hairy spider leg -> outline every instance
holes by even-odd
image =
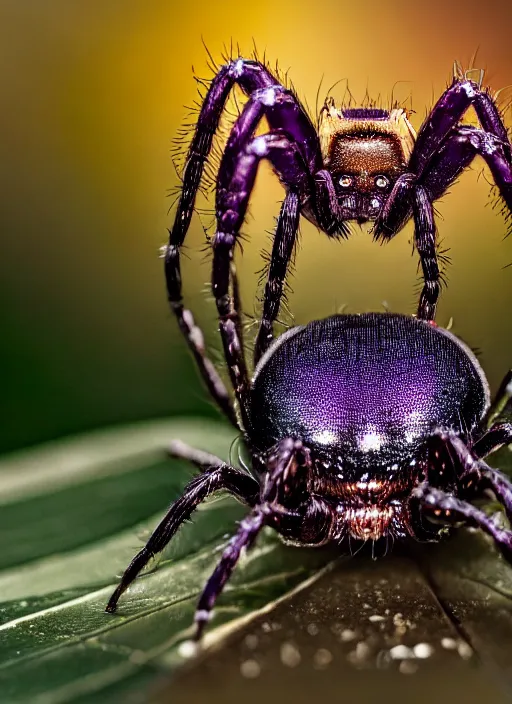
[[[314,174],[314,187],[313,210],[317,222],[320,228],[330,236],[347,238],[349,234],[349,228],[346,222],[343,222],[337,194],[331,173],[325,169],[321,169]]]
[[[239,312],[235,309],[232,298],[229,293],[230,273],[235,245],[244,220],[259,164],[263,158],[268,159],[279,175],[298,191],[308,175],[303,164],[303,160],[297,146],[280,133],[275,132],[249,139],[242,150],[237,153],[229,185],[218,189],[216,206],[217,214],[217,228],[213,241],[212,288],[216,303],[219,317],[219,328],[224,347],[225,356],[231,379],[239,404],[244,426],[248,427],[249,388],[250,384],[243,353],[243,348],[237,335],[239,324]],[[258,115],[258,111],[255,106],[258,102],[253,95],[246,107],[246,111]],[[279,307],[276,303],[273,309],[276,313]],[[296,227],[291,239],[295,239]]]
[[[141,571],[155,555],[162,551],[176,533],[179,527],[189,518],[198,505],[214,492],[221,490],[226,490],[247,505],[252,506],[256,503],[259,493],[259,486],[256,480],[248,474],[228,465],[217,457],[193,448],[181,442],[175,442],[170,446],[169,454],[174,457],[188,460],[203,472],[192,479],[185,488],[182,496],[173,502],[163,519],[151,535],[147,543],[132,560],[125,571],[119,584],[111,596],[106,608],[107,612],[113,613],[121,596]]]
[[[494,101],[486,91],[482,91],[476,82],[455,80],[451,87],[443,94],[422,126],[418,134],[408,167],[417,177],[417,182],[425,187],[432,202],[442,196],[457,177],[471,162],[476,155],[481,156],[487,163],[499,192],[509,212],[508,219],[512,213],[512,160],[511,147],[506,129]],[[457,124],[470,106],[473,106],[483,129]],[[422,265],[425,269],[422,257]]]
[[[429,320],[434,320],[440,288],[436,249],[436,235],[432,213],[432,202],[441,196],[476,155],[482,155],[490,169],[499,192],[508,210],[512,214],[512,166],[511,147],[506,130],[493,99],[474,82],[467,80],[455,80],[440,98],[419,131],[408,166],[408,172],[398,179],[374,227],[375,239],[390,239],[401,229],[410,216],[411,208],[415,214],[416,233],[415,237],[425,281],[418,309],[418,317]],[[458,125],[459,121],[472,105],[484,130],[479,130],[468,126]],[[418,228],[418,213],[414,206],[414,200],[422,202],[423,213]],[[423,194],[411,196],[411,183],[424,188]]]
[[[234,261],[231,262],[230,272],[232,287],[233,304],[234,310],[239,312],[236,318],[237,329],[237,333],[242,349],[244,348],[244,333],[241,315],[242,305],[240,289],[238,276],[236,266]]]
[[[506,445],[512,444],[512,423],[508,422],[498,422],[488,429],[483,436],[476,441],[472,448],[473,454],[479,458],[484,458],[495,451]]]
[[[187,342],[211,397],[215,400],[221,410],[232,424],[239,429],[236,413],[227,389],[214,364],[206,354],[205,350],[204,335],[196,323],[192,313],[189,309],[184,308],[183,303],[171,303],[171,307],[177,318],[179,327]],[[166,257],[171,248],[167,248]]]
[[[485,160],[493,177],[500,194],[508,208],[512,212],[512,162],[507,155],[507,148],[505,144],[493,135],[477,128],[463,125],[456,128],[447,138],[418,181],[424,185],[432,200],[438,200],[464,169],[468,167],[475,156],[479,155]]]
[[[507,132],[499,113],[498,109],[490,95],[481,89],[475,81],[455,79],[452,84],[442,95],[419,130],[408,166],[409,170],[419,178],[423,176],[431,159],[436,155],[447,136],[458,126],[458,122],[469,108],[473,107],[484,130],[495,137],[505,145],[509,162],[511,150]]]
[[[422,512],[435,518],[439,518],[450,523],[462,522],[470,526],[478,527],[491,536],[507,560],[512,561],[512,531],[503,529],[496,524],[491,516],[467,502],[459,499],[442,490],[431,487],[427,484],[423,483],[413,491],[413,498],[419,501]]]
[[[223,66],[212,80],[200,111],[195,131],[188,150],[187,158],[182,177],[182,187],[171,235],[172,245],[179,248],[183,244],[191,219],[197,194],[205,164],[210,153],[214,135],[217,131],[227,98],[234,85],[238,84],[243,91],[249,95],[255,90],[268,88],[279,84],[266,68],[258,62],[239,59]],[[169,275],[172,279],[172,262],[169,262]],[[176,261],[175,266],[179,267],[179,252],[175,257]]]
[[[506,146],[493,135],[469,126],[462,126],[457,128],[449,135],[416,183],[411,178],[411,174],[406,174],[399,178],[379,218],[376,228],[377,236],[391,236],[398,231],[408,218],[410,201],[405,197],[408,191],[412,193],[413,210],[415,222],[415,242],[419,253],[425,282],[421,295],[418,310],[418,317],[433,321],[440,288],[439,281],[440,277],[436,253],[436,232],[432,206],[432,202],[440,197],[478,154],[484,158],[494,178],[496,184],[508,208],[512,213],[512,164],[508,158]]]
[[[218,235],[236,235],[232,243],[226,243],[226,250],[230,253],[223,266],[223,274],[219,276],[219,291],[213,291],[217,301],[225,296],[221,304],[225,310],[229,306],[227,261],[232,260],[234,245],[243,221],[254,183],[255,174],[246,167],[248,145],[254,140],[252,148],[255,157],[268,158],[285,186],[287,193],[278,220],[264,294],[262,318],[255,348],[256,361],[267,348],[273,337],[273,323],[278,315],[285,277],[293,251],[299,224],[300,202],[299,195],[310,191],[312,169],[320,163],[320,150],[317,136],[309,119],[293,94],[280,85],[252,92],[232,129],[220,165],[217,179],[216,204]],[[289,143],[289,149],[279,155],[266,149],[264,137],[253,137],[262,117],[266,117],[271,129],[270,135],[285,135]],[[242,362],[238,359],[233,368],[239,372],[239,378],[232,380],[235,388],[240,387],[245,375]],[[214,270],[216,265],[216,246],[222,247],[222,236],[214,237]],[[221,336],[225,327],[223,316],[228,314],[219,310]],[[241,394],[246,393],[246,388],[242,387]]]
[[[300,213],[300,199],[298,193],[290,190],[286,195],[281,207],[277,222],[267,279],[264,292],[262,315],[260,325],[255,342],[254,355],[255,365],[268,348],[273,338],[273,323],[277,318],[283,294],[283,288],[289,263],[293,255],[299,225]]]
[[[437,303],[440,291],[440,273],[437,261],[436,246],[436,229],[431,199],[425,188],[417,183],[413,174],[405,173],[397,179],[387,201],[377,219],[373,235],[377,239],[389,239],[400,230],[408,219],[412,208],[415,227],[414,240],[420,259],[424,282],[417,310],[417,317],[424,320],[433,321],[435,317]]]
[[[332,521],[331,510],[324,502],[314,500],[306,491],[309,462],[309,455],[300,442],[285,437],[271,452],[267,462],[267,471],[259,500],[250,513],[240,524],[238,530],[226,547],[198,602],[195,618],[196,628],[195,639],[199,640],[210,617],[216,601],[230,577],[241,555],[242,550],[250,548],[264,525],[271,525],[283,534],[290,533],[297,539],[307,523],[314,523],[314,531],[309,530],[317,539],[310,541],[320,544],[326,541]],[[298,502],[296,490],[302,486],[305,490],[297,492],[300,498]],[[293,485],[293,497],[288,496]],[[295,506],[289,505],[292,500]]]
[[[233,424],[237,425],[237,419],[226,389],[212,363],[205,355],[202,346],[203,337],[190,312],[184,308],[182,301],[180,266],[180,250],[189,227],[201,178],[227,98],[235,83],[249,96],[256,91],[267,91],[268,119],[271,129],[286,127],[288,133],[302,151],[308,163],[321,163],[321,154],[317,135],[309,118],[297,99],[290,92],[284,108],[277,106],[274,110],[271,105],[275,89],[285,90],[264,65],[258,62],[239,58],[222,67],[212,81],[201,108],[195,131],[190,144],[182,179],[182,188],[173,226],[169,233],[169,242],[164,256],[165,272],[169,302],[174,313],[192,351],[204,380],[212,396]],[[232,148],[236,147],[236,130],[232,135]],[[227,170],[225,178],[229,183],[230,178]],[[236,321],[236,326],[241,329],[240,323]]]
[[[249,61],[237,61],[224,65],[213,79],[201,109],[195,132],[191,141],[182,178],[182,188],[173,226],[169,233],[169,241],[164,257],[165,275],[170,306],[177,318],[180,329],[184,335],[193,354],[201,374],[211,395],[232,423],[238,428],[237,418],[228,393],[219,375],[210,359],[205,355],[203,334],[195,323],[191,312],[184,308],[182,300],[182,286],[180,268],[180,249],[184,242],[193,212],[196,197],[204,167],[212,146],[213,137],[217,129],[226,100],[234,84],[238,83],[243,90],[249,93],[256,89],[272,86],[277,82],[264,67],[257,63]]]
[[[278,133],[285,134],[291,143],[295,145],[304,162],[304,166],[301,170],[303,179],[322,165],[319,139],[309,118],[293,93],[277,82],[273,86],[252,91],[241,113],[232,127],[222,157],[217,178],[217,195],[228,187],[236,167],[239,154],[254,135],[255,131],[264,116],[270,126],[270,133]],[[292,172],[292,185],[283,177],[285,186],[293,185],[297,177],[293,174],[293,168],[291,164]]]
[[[440,291],[440,273],[437,261],[436,246],[436,231],[432,203],[424,187],[417,184],[413,191],[412,198],[413,214],[415,226],[415,243],[420,259],[424,282],[417,310],[417,317],[424,320],[434,321],[437,303]]]
[[[213,242],[212,288],[219,316],[219,330],[223,344],[225,358],[231,381],[238,403],[244,428],[248,426],[248,397],[250,382],[240,333],[241,329],[241,310],[236,308],[235,296],[230,295],[231,274],[234,265],[233,252],[237,236],[245,216],[248,200],[253,187],[256,174],[256,167],[250,168],[254,164],[245,165],[246,178],[241,178],[236,167],[241,158],[240,149],[244,155],[247,141],[253,138],[254,132],[265,113],[264,98],[258,99],[274,87],[253,92],[232,129],[221,162],[217,178],[216,197],[216,231]],[[252,162],[256,160],[257,156],[255,151]]]
[[[471,488],[470,494],[475,496],[475,492],[481,492],[485,489],[491,489],[500,503],[504,508],[508,519],[512,521],[512,484],[506,475],[488,465],[471,450],[461,438],[452,432],[439,431],[436,435],[448,449],[456,461],[455,466],[458,476],[458,481],[462,489],[467,491]]]
[[[206,584],[199,601],[195,614],[196,631],[194,637],[198,642],[201,638],[205,627],[211,616],[213,608],[217,599],[231,575],[240,557],[242,549],[249,549],[254,542],[265,522],[265,513],[264,508],[258,505],[249,515],[240,522],[238,531],[224,550],[221,558],[216,568]]]
[[[294,251],[299,226],[301,210],[305,202],[311,199],[311,207],[315,215],[316,222],[329,236],[347,237],[349,230],[340,213],[338,198],[331,175],[327,170],[321,169],[313,173],[315,164],[309,169],[310,177],[297,186],[298,181],[294,175],[287,177],[283,171],[285,164],[281,166],[282,179],[288,189],[278,217],[263,299],[263,307],[260,326],[256,339],[254,353],[254,360],[256,364],[268,348],[273,339],[273,324],[279,313],[283,292],[284,283]],[[312,142],[313,136],[307,141]]]

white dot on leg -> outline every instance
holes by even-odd
[[[250,152],[258,156],[262,157],[267,155],[268,151],[267,143],[264,136],[260,136],[255,138],[252,143],[250,147]]]

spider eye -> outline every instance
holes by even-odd
[[[339,179],[339,183],[342,187],[346,188],[350,186],[351,185],[353,181],[352,177],[351,177],[347,175],[342,175]]]
[[[380,175],[375,178],[375,184],[378,188],[382,189],[386,188],[389,184],[389,180],[386,176],[382,175]]]

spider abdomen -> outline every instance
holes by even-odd
[[[414,454],[426,436],[436,428],[449,428],[464,436],[479,423],[489,403],[488,385],[483,372],[474,354],[452,334],[423,321],[403,315],[374,313],[359,315],[338,315],[290,330],[278,339],[262,359],[255,372],[251,394],[251,416],[255,421],[249,433],[256,448],[264,450],[285,437],[299,437],[316,455],[325,456],[333,453],[361,466],[392,462]]]

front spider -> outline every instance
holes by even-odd
[[[230,336],[225,327],[237,316],[229,293],[234,248],[240,233],[260,161],[267,158],[287,191],[278,219],[264,295],[262,317],[255,347],[256,363],[268,348],[273,338],[273,324],[278,315],[286,272],[293,253],[301,213],[329,236],[348,236],[348,221],[374,221],[374,238],[385,242],[398,233],[412,216],[415,224],[414,242],[420,257],[424,281],[417,312],[419,319],[434,320],[440,288],[440,275],[436,252],[436,230],[432,205],[478,154],[486,160],[509,216],[512,211],[512,149],[494,98],[466,75],[457,74],[425,120],[416,136],[403,109],[339,109],[331,102],[323,107],[318,132],[295,94],[283,86],[264,64],[239,57],[222,66],[212,81],[201,108],[183,174],[182,189],[165,259],[169,300],[183,331],[191,331],[183,317],[179,255],[189,226],[200,181],[228,95],[236,83],[249,97],[232,129],[222,157],[216,183],[216,232],[213,239],[214,259],[212,286],[224,339]],[[482,129],[459,123],[470,106],[475,110]],[[270,128],[267,134],[255,137],[255,131],[264,116]]]
[[[214,492],[226,490],[248,506],[248,512],[221,556],[200,597],[196,613],[196,636],[199,640],[216,602],[244,550],[250,548],[265,525],[273,528],[290,544],[316,546],[331,543],[345,547],[350,540],[378,542],[387,550],[389,540],[412,538],[422,541],[439,539],[450,523],[477,526],[490,535],[507,558],[512,562],[512,530],[500,528],[486,512],[470,503],[492,491],[512,521],[512,486],[507,476],[485,464],[484,458],[503,444],[512,444],[512,372],[505,379],[494,404],[490,405],[489,390],[485,375],[473,353],[450,332],[409,316],[386,313],[372,313],[361,315],[338,315],[290,329],[274,342],[257,366],[251,380],[243,371],[243,382],[233,389],[245,426],[240,429],[250,455],[251,473],[242,471],[209,454],[176,442],[171,444],[170,455],[190,460],[200,470],[173,504],[148,541],[126,569],[105,610],[115,612],[118,600],[153,556],[161,552],[198,505]],[[234,327],[231,346],[243,362],[243,352]],[[194,337],[199,339],[200,331],[195,327]]]

